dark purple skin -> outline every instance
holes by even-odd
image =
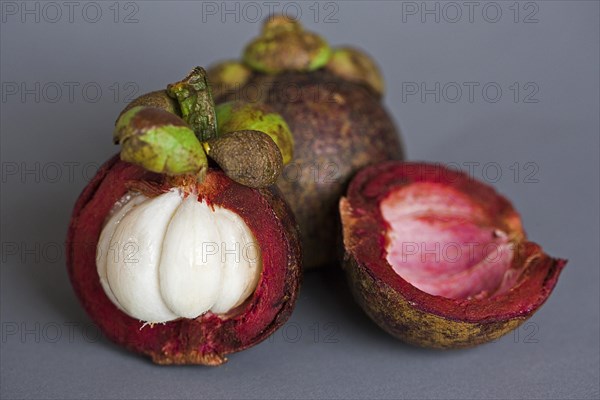
[[[345,191],[350,179],[363,167],[385,160],[403,160],[403,152],[398,131],[391,118],[382,105],[380,96],[367,86],[344,80],[325,70],[318,70],[310,73],[288,72],[273,76],[255,72],[247,83],[236,91],[227,91],[216,98],[217,104],[227,101],[258,102],[265,103],[284,117],[294,135],[294,161],[286,166],[278,182],[278,186],[291,207],[300,227],[304,257],[304,268],[320,267],[338,261],[337,247],[340,236],[338,202]]]

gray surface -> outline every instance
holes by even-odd
[[[307,275],[298,306],[286,328],[264,343],[233,356],[223,368],[161,368],[94,337],[97,333],[75,298],[65,272],[62,246],[72,205],[85,183],[85,166],[92,170],[116,150],[110,143],[111,124],[124,103],[114,101],[110,87],[118,82],[121,96],[130,92],[123,85],[134,81],[140,93],[160,87],[184,75],[192,66],[236,56],[247,38],[258,33],[259,24],[210,16],[202,23],[202,3],[136,2],[138,23],[123,24],[124,9],[117,24],[109,2],[99,4],[104,14],[96,24],[83,20],[80,3],[70,24],[67,9],[56,24],[54,10],[48,8],[38,24],[30,17],[24,22],[4,11],[1,31],[1,78],[4,95],[11,83],[47,86],[38,103],[31,94],[22,102],[18,95],[2,99],[1,132],[2,169],[6,174],[13,167],[39,168],[41,176],[19,174],[2,176],[1,361],[0,398],[370,398],[599,398],[599,114],[599,3],[594,1],[538,1],[537,23],[513,23],[512,2],[497,2],[504,12],[499,23],[486,22],[477,8],[470,23],[464,3],[462,20],[452,23],[409,16],[403,23],[401,3],[336,2],[338,23],[323,23],[325,3],[316,24],[309,3],[298,3],[306,24],[327,36],[333,44],[351,43],[366,48],[378,59],[389,82],[386,103],[401,127],[410,158],[456,163],[481,162],[474,175],[480,178],[485,163],[498,163],[503,175],[494,185],[513,200],[532,239],[543,244],[548,253],[570,259],[552,297],[525,327],[493,344],[466,351],[436,352],[407,347],[381,332],[355,307],[338,276],[315,273]],[[496,82],[504,89],[500,102],[489,103],[478,93],[472,101],[402,99],[403,83],[470,82]],[[538,84],[537,103],[514,102],[509,88],[514,82]],[[79,82],[72,102],[66,90],[54,104],[51,83]],[[82,97],[81,86],[94,81],[102,88],[103,96],[94,103]],[[523,179],[527,162],[536,164],[535,183]],[[522,174],[515,180],[510,167],[518,161]],[[493,168],[483,177],[494,182]],[[70,177],[67,162],[77,163]],[[534,8],[521,10],[521,19]],[[55,179],[56,162],[62,175]],[[14,246],[23,254],[13,255]],[[295,340],[298,327],[303,333]]]

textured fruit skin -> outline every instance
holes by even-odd
[[[158,188],[168,186],[163,175],[154,174],[134,165],[121,161],[117,155],[106,162],[83,191],[75,205],[67,237],[67,267],[71,282],[84,308],[106,337],[130,350],[150,357],[157,364],[192,364],[219,365],[226,361],[226,354],[240,351],[262,341],[285,322],[291,314],[298,292],[301,276],[301,255],[297,229],[292,213],[281,196],[275,188],[253,189],[234,183],[221,171],[211,170],[202,184],[202,194],[207,202],[231,209],[243,218],[260,244],[263,254],[263,273],[255,293],[248,301],[224,317],[208,313],[195,319],[181,319],[162,324],[142,327],[142,323],[124,314],[109,300],[101,286],[96,269],[95,255],[98,239],[106,216],[114,203],[132,187]]]
[[[340,210],[343,223],[345,252],[344,267],[351,290],[357,302],[373,321],[390,334],[410,344],[432,348],[459,348],[470,347],[496,339],[517,327],[534,314],[550,295],[567,260],[552,258],[544,253],[539,245],[526,240],[520,224],[519,216],[507,200],[496,193],[493,189],[471,179],[461,173],[450,171],[444,168],[411,163],[386,162],[363,170],[353,180],[349,187],[347,196],[340,201]],[[525,271],[517,286],[506,292],[490,298],[464,300],[433,296],[416,288],[396,274],[386,259],[385,247],[387,226],[379,210],[379,204],[387,194],[395,188],[414,182],[434,180],[445,183],[468,193],[494,217],[502,228],[522,236],[514,262],[522,264]]]
[[[391,118],[382,105],[379,95],[366,86],[344,80],[325,70],[318,70],[310,73],[287,72],[276,75],[268,75],[255,72],[246,85],[235,91],[230,91],[216,99],[216,103],[235,100],[266,103],[285,118],[294,136],[294,160],[285,168],[278,181],[278,185],[292,209],[300,227],[304,257],[304,268],[311,268],[323,266],[336,261],[339,232],[338,200],[343,194],[349,181],[357,171],[368,165],[387,160],[403,160],[403,152],[398,132]]]

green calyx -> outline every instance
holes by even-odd
[[[113,141],[121,146],[121,159],[153,172],[171,176],[194,175],[198,181],[202,181],[208,169],[208,157],[218,164],[231,179],[246,186],[258,188],[268,186],[275,183],[285,163],[289,163],[293,155],[293,138],[289,127],[282,117],[264,104],[224,103],[215,108],[205,70],[198,66],[182,81],[169,85],[166,90],[152,92],[141,96],[128,105],[118,117],[113,135]],[[221,67],[220,77],[226,81],[230,82],[251,73],[246,67],[240,64]]]
[[[122,114],[117,121],[113,136],[114,141],[121,145],[121,159],[140,166],[149,171],[169,175],[195,174],[201,181],[206,172],[208,165],[207,157],[200,142],[194,133],[181,118],[161,108],[139,106],[135,106]]]
[[[276,15],[268,18],[264,24],[261,35],[246,46],[243,55],[243,61],[251,68],[262,73],[275,74],[287,71],[309,72],[324,67],[331,57],[331,49],[328,43],[320,36],[314,33],[305,31],[299,22],[280,15]]]
[[[238,90],[248,82],[252,75],[252,70],[243,64],[237,61],[226,61],[215,65],[208,69],[207,72],[208,79],[211,86],[211,93],[213,94],[213,98],[218,98],[225,93]]]
[[[293,160],[293,149],[294,145],[292,133],[288,125],[282,116],[270,109],[267,105],[256,103],[229,102],[221,104],[216,107],[216,112],[219,129],[219,136],[236,131],[261,131],[268,135],[278,147],[281,153],[284,166]]]
[[[191,127],[197,138],[201,141],[207,141],[217,136],[217,124],[213,100],[205,69],[201,67],[196,67],[181,81],[168,85],[167,90],[168,94],[178,101],[183,120]]]
[[[363,84],[371,88],[377,95],[382,96],[385,91],[385,86],[383,77],[376,63],[365,53],[357,49],[348,47],[334,49],[331,59],[328,62],[325,68],[341,78],[346,80]]]

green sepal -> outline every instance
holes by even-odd
[[[115,142],[121,144],[121,159],[140,166],[149,171],[169,175],[195,174],[200,177],[207,170],[208,163],[206,155],[200,142],[193,132],[182,119],[162,109],[139,106],[131,109],[125,113],[118,119],[113,136]]]
[[[279,149],[282,155],[284,166],[292,161],[294,144],[292,132],[285,120],[281,115],[272,111],[265,104],[251,103],[228,102],[216,105],[216,112],[219,129],[219,136],[232,132],[239,131],[246,131],[250,130],[263,132],[270,136]]]

